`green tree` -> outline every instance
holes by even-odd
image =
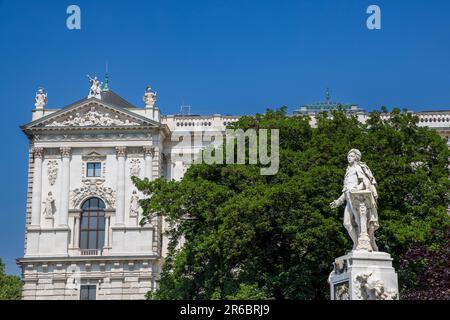
[[[230,128],[280,129],[280,170],[275,176],[261,176],[259,165],[212,165],[200,164],[191,166],[180,182],[160,180],[153,181],[134,179],[137,188],[153,196],[141,202],[145,216],[163,215],[170,225],[168,253],[161,276],[160,289],[148,297],[154,299],[227,299],[251,297],[270,299],[326,299],[329,291],[327,281],[333,259],[351,250],[351,243],[342,224],[343,208],[332,210],[328,204],[339,196],[347,164],[346,155],[351,148],[359,148],[378,181],[380,229],[377,233],[379,249],[391,253],[397,263],[400,254],[406,251],[411,243],[419,243],[426,246],[439,245],[438,233],[449,226],[449,218],[446,212],[449,204],[448,192],[450,188],[448,167],[449,151],[445,141],[431,129],[417,127],[417,118],[405,112],[394,110],[387,121],[377,111],[372,114],[366,125],[340,111],[334,112],[332,119],[323,113],[317,117],[317,127],[312,128],[307,117],[288,117],[283,108],[275,111],[268,110],[266,114],[242,118]],[[406,284],[405,290],[412,289],[402,277],[409,277],[414,270],[399,270],[400,282]]]
[[[0,300],[21,300],[22,283],[20,278],[16,276],[8,275],[5,272],[5,266],[0,258]]]

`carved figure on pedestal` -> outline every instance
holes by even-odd
[[[88,74],[87,76],[89,79],[90,85],[90,89],[89,93],[88,98],[94,97],[98,99],[101,99],[101,88],[102,84],[95,75],[94,79],[93,77],[92,79]]]
[[[348,232],[354,244],[352,250],[357,250],[378,251],[374,234],[379,227],[376,201],[378,198],[376,187],[376,181],[371,171],[367,165],[361,161],[361,152],[356,149],[351,149],[347,155],[348,165],[344,180],[344,185],[341,197],[330,204],[331,208],[336,208],[346,203],[344,215],[344,225]]]
[[[135,191],[134,189],[130,202],[130,216],[135,217],[137,217],[139,214],[139,198],[137,195],[136,189]]]
[[[144,94],[143,100],[146,106],[154,107],[154,104],[155,106],[157,93],[152,91],[152,88],[149,86],[147,86],[146,91]]]
[[[48,100],[47,98],[47,94],[43,88],[39,88],[36,94],[35,99],[35,105],[36,109],[43,109],[46,105]]]
[[[52,192],[49,192],[45,202],[43,203],[45,204],[44,215],[49,218],[54,216],[55,206],[55,199],[52,194]]]

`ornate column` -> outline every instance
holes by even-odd
[[[59,226],[68,226],[68,217],[69,203],[70,181],[70,165],[71,147],[61,147],[60,149],[62,160],[61,184],[61,201],[59,219]]]
[[[125,167],[126,147],[116,147],[117,156],[118,162],[117,188],[116,211],[116,225],[124,225],[125,207]]]
[[[42,184],[42,164],[44,149],[39,147],[33,148],[34,160],[34,172],[33,176],[32,197],[32,211],[31,226],[40,227],[41,214]]]
[[[146,146],[143,147],[144,151],[145,171],[145,175],[144,177],[150,179],[148,180],[153,180],[152,177],[153,172],[152,171],[153,153],[154,155],[154,147]]]

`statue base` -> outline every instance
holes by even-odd
[[[330,296],[331,300],[399,300],[398,287],[398,279],[397,274],[392,266],[392,259],[390,254],[382,252],[370,252],[363,250],[355,250],[346,255],[338,258],[334,261],[334,269],[331,273],[328,280],[330,287]]]

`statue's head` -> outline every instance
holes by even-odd
[[[151,92],[152,89],[151,86],[147,86],[146,88],[146,92]]]
[[[357,149],[353,149],[348,152],[347,159],[349,163],[350,164],[354,164],[352,163],[359,162],[361,159],[361,152]]]

